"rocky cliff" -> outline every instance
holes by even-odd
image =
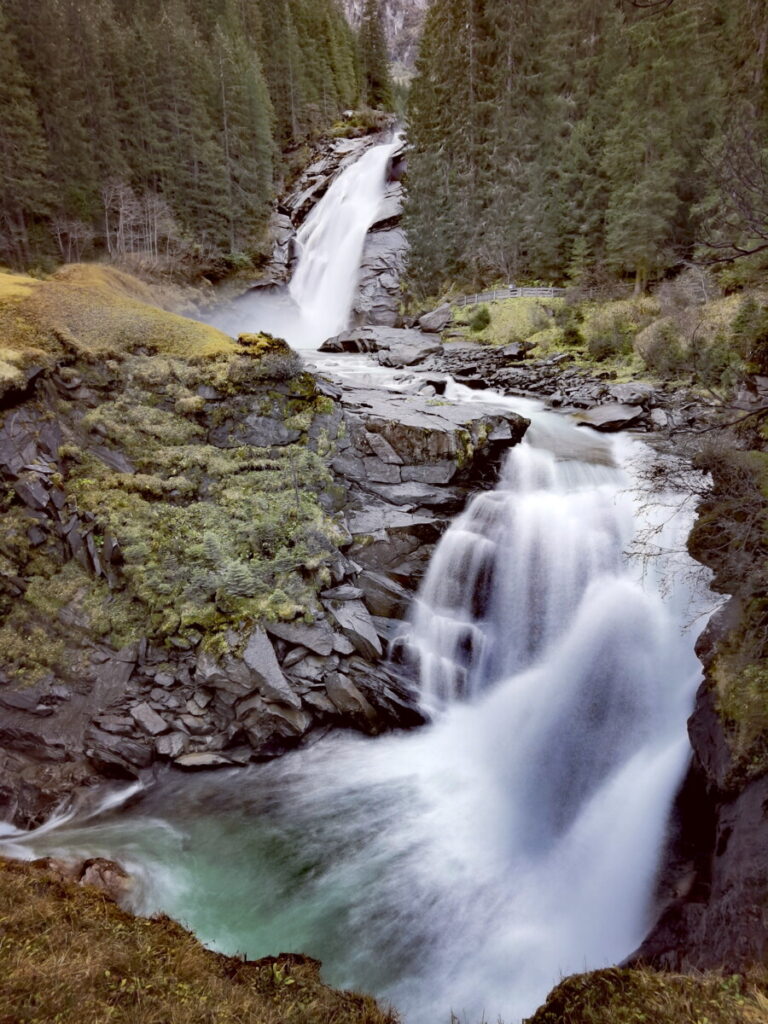
[[[143,286],[115,272],[73,267],[47,283],[32,283],[14,311],[15,362],[28,368],[7,387],[0,421],[2,636],[0,659],[2,816],[26,824],[40,820],[71,789],[106,776],[135,777],[166,763],[185,770],[240,764],[277,755],[319,729],[342,725],[373,731],[421,722],[407,671],[384,660],[388,645],[437,538],[470,490],[525,429],[526,421],[505,411],[435,401],[434,390],[408,396],[341,388],[308,374],[286,344],[264,335],[243,336],[236,342],[201,324],[181,320],[148,304]]]
[[[412,71],[417,56],[422,27],[429,0],[382,0],[381,7],[390,60],[403,71]],[[343,5],[349,21],[355,28],[359,25],[365,5],[365,0],[344,0]]]

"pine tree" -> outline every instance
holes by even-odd
[[[380,8],[378,0],[366,0],[360,27],[359,43],[363,85],[364,101],[372,108],[391,109],[393,104],[393,91],[391,77],[389,72],[387,51]]]
[[[30,228],[32,223],[49,212],[54,193],[48,182],[48,154],[45,140],[26,77],[20,63],[14,40],[9,31],[2,8],[0,8],[0,255],[14,263],[26,263],[30,258]]]

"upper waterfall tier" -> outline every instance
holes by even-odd
[[[276,291],[255,290],[248,293],[228,308],[216,313],[210,321],[232,335],[246,332],[265,331],[284,338],[296,349],[317,350],[323,341],[341,332],[348,326],[357,288],[366,236],[380,215],[387,187],[387,173],[391,158],[403,144],[399,135],[393,141],[370,148],[336,178],[301,226],[296,237],[297,262],[289,288]]]

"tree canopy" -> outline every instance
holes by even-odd
[[[640,289],[698,253],[752,248],[767,240],[768,185],[757,196],[749,184],[768,181],[768,93],[765,74],[768,37],[768,8],[759,0],[676,0],[672,3],[584,0],[559,5],[530,0],[512,5],[503,0],[435,0],[428,13],[410,106],[410,227],[413,279],[432,292],[451,277],[479,283],[499,277],[565,281],[585,273],[633,278]]]
[[[182,252],[202,261],[246,253],[257,245],[287,166],[284,154],[332,123],[342,110],[356,104],[360,92],[357,43],[337,0],[94,0],[73,0],[0,0],[0,259],[21,266],[43,258],[76,259],[102,247],[114,254]]]

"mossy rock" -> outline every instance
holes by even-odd
[[[660,972],[644,968],[629,969],[613,968],[567,977],[552,992],[543,1006],[528,1020],[526,1024],[764,1024],[768,1013],[768,976],[764,968],[756,967],[753,977],[725,976],[711,972],[690,976]]]

